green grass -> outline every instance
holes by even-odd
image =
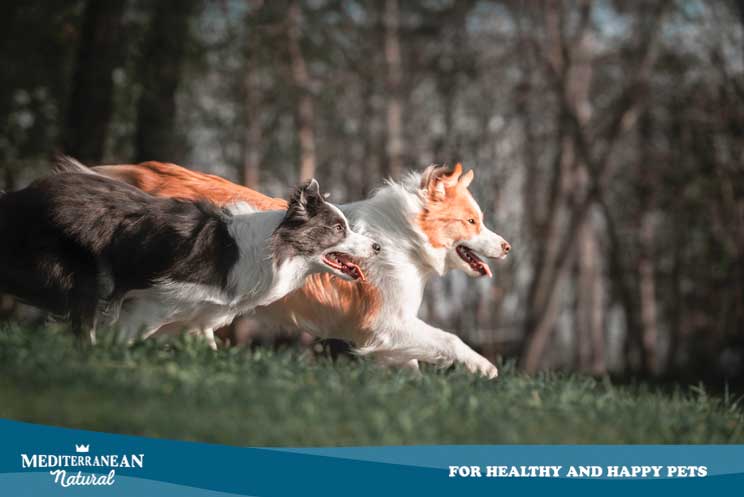
[[[407,372],[381,369],[366,361],[316,359],[308,353],[238,350],[211,351],[197,339],[182,339],[171,344],[144,343],[128,348],[105,345],[87,349],[77,346],[68,334],[44,330],[22,330],[14,327],[0,330],[0,417],[5,418],[110,432],[238,445],[267,446],[320,446],[426,444],[565,443],[744,443],[744,411],[734,401],[707,395],[703,388],[681,389],[666,394],[644,386],[622,387],[588,377],[560,374],[524,375],[509,365],[502,366],[500,379],[492,382],[473,377],[461,370],[439,371],[427,368],[420,379]]]

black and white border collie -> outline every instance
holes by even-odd
[[[302,285],[307,275],[326,271],[347,280],[365,279],[360,263],[380,251],[380,246],[369,238],[352,231],[342,211],[324,200],[315,179],[295,189],[286,211],[251,212],[246,214],[233,214],[208,202],[154,197],[124,183],[95,174],[61,173],[37,180],[26,188],[0,196],[0,291],[58,315],[68,317],[77,335],[87,332],[94,343],[96,327],[118,324],[120,337],[131,343],[136,337],[153,335],[160,327],[201,332],[215,349],[213,330],[257,306],[269,304]]]

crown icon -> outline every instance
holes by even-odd
[[[77,453],[88,453],[90,445],[79,445],[75,444],[75,449]]]

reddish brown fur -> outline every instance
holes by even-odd
[[[381,295],[377,288],[366,282],[350,282],[338,279],[328,274],[316,274],[307,278],[304,287],[268,306],[264,309],[275,322],[302,326],[303,322],[312,323],[315,329],[341,337],[355,331],[362,332],[348,337],[356,346],[365,346],[367,335],[381,306]]]
[[[278,322],[292,325],[304,322],[311,322],[316,329],[337,335],[356,330],[363,333],[347,337],[358,346],[365,345],[366,334],[382,306],[380,291],[369,283],[345,281],[327,274],[317,274],[308,278],[304,287],[277,301],[263,310]],[[173,164],[154,162],[146,162],[138,165],[99,166],[94,168],[97,172],[129,183],[153,195],[191,199],[206,198],[222,206],[238,201],[244,201],[261,210],[271,210],[286,209],[287,204],[285,200],[266,196],[248,188],[235,184],[217,176],[189,170]]]
[[[425,179],[426,184],[421,186],[426,190],[428,197],[424,208],[418,216],[417,221],[421,229],[427,236],[432,246],[439,248],[450,247],[459,240],[468,239],[480,233],[482,226],[481,215],[467,187],[472,179],[472,170],[462,176],[462,166],[458,163],[453,171],[440,170],[439,174],[435,173],[432,177]],[[470,223],[471,218],[475,223]]]
[[[168,197],[175,197],[193,200],[206,198],[219,205],[224,206],[237,201],[244,201],[261,210],[286,210],[288,201],[280,198],[272,198],[214,175],[193,171],[174,164],[150,161],[135,165],[98,166],[94,168],[98,173],[115,178],[133,185],[153,195]]]

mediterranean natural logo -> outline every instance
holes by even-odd
[[[55,483],[63,487],[78,486],[109,486],[115,484],[116,468],[143,468],[144,462],[144,454],[102,454],[92,455],[89,444],[75,444],[75,454],[21,454],[22,469],[47,468]]]

